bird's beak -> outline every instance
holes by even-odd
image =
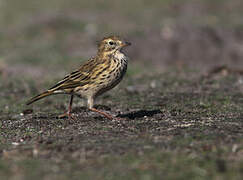
[[[121,47],[130,46],[132,44],[129,42],[124,42],[126,43],[122,43],[121,46]]]

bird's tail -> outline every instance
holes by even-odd
[[[48,90],[50,91],[46,91],[32,98],[28,101],[27,101],[26,105],[29,105],[36,101],[37,101],[47,96],[55,94],[53,93],[55,92]]]

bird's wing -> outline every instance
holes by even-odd
[[[65,89],[71,89],[75,88],[79,86],[83,86],[89,83],[90,82],[90,78],[92,74],[92,73],[99,63],[97,62],[95,58],[91,58],[90,60],[85,63],[77,70],[67,75],[60,81],[55,85],[48,90],[52,91],[63,90],[65,91]]]

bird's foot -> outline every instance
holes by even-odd
[[[63,118],[68,117],[69,120],[75,120],[75,117],[70,113],[72,112],[65,112],[65,113],[58,116],[58,118]]]
[[[116,117],[113,117],[113,116],[109,114],[99,110],[95,108],[90,108],[91,111],[96,112],[106,117],[107,119],[112,120],[116,119]]]

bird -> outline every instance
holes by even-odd
[[[73,100],[74,96],[85,99],[87,103],[88,108],[92,111],[100,114],[111,120],[115,118],[112,115],[94,108],[94,102],[95,98],[115,87],[123,78],[127,70],[128,56],[123,52],[123,48],[131,45],[131,43],[124,40],[118,36],[113,35],[108,37],[104,37],[98,44],[98,50],[95,56],[91,58],[85,62],[76,70],[67,75],[53,86],[39,95],[35,96],[28,101],[27,101],[26,105],[29,105],[41,99],[51,95],[62,94],[66,94],[71,95],[67,112],[66,112],[58,117],[63,117],[68,116],[69,119],[73,119],[72,113],[72,108]]]

